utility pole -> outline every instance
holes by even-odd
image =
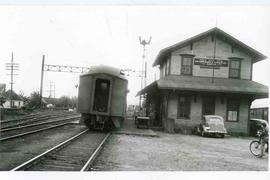
[[[52,85],[50,81],[49,88],[50,86],[49,91],[49,100],[51,98],[52,92]]]
[[[53,96],[55,98],[55,82],[52,82],[50,81],[50,84],[49,85],[50,88],[49,88],[49,98],[51,98]],[[54,95],[54,96],[53,95]]]
[[[143,89],[145,86],[146,88],[147,80],[147,62],[145,60],[145,50],[146,52],[145,46],[150,44],[152,38],[151,35],[148,41],[144,40],[141,39],[141,36],[139,36],[139,39],[140,43],[143,47],[142,63],[142,73],[144,73],[144,77],[142,74],[141,81],[141,89]],[[139,105],[140,107],[142,106],[141,102],[142,98],[140,95],[139,99],[140,97],[139,101]],[[144,87],[143,86],[143,78],[144,80]]]
[[[43,83],[44,68],[45,55],[43,55],[42,59],[41,74],[40,90],[40,109],[42,105],[42,97]]]
[[[12,98],[13,91],[13,87],[14,81],[13,77],[14,75],[18,75],[19,74],[14,74],[14,70],[15,71],[19,70],[19,65],[18,63],[14,63],[13,53],[12,51],[11,58],[11,63],[6,63],[6,70],[10,71],[10,74],[7,75],[10,75],[11,79],[10,83],[11,85],[11,90],[9,95],[10,103],[10,107],[13,107],[13,96]]]
[[[54,96],[54,101],[55,99],[55,81],[53,86],[54,88],[53,87]]]
[[[216,31],[217,31],[215,28],[214,33],[214,48],[213,57],[212,68],[213,66],[212,73],[212,83],[214,83],[214,79],[215,73],[214,75],[215,71],[215,64],[216,50]]]
[[[78,96],[74,96],[76,97],[72,100],[76,100],[74,102],[74,109],[77,109]],[[76,92],[78,95],[78,91],[77,90],[79,86],[78,84],[75,84]]]
[[[49,98],[49,102],[50,104],[54,104],[55,96],[55,82],[50,81],[49,86],[49,91],[48,89],[49,93],[49,97],[47,98]],[[53,99],[53,100],[50,99],[54,98]]]

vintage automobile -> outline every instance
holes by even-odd
[[[227,132],[225,127],[224,126],[224,121],[222,117],[217,115],[204,115],[202,119],[202,121],[197,129],[197,131],[201,136],[212,135],[219,136],[223,138]]]
[[[262,125],[264,125],[264,127],[268,127],[268,124],[266,120],[260,119],[250,119],[250,128],[249,135],[253,137],[256,137],[257,135],[258,130],[261,130],[262,129]]]

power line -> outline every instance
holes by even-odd
[[[54,65],[44,64],[43,71],[60,72],[77,73],[85,73],[91,70],[91,68],[89,67],[70,66],[60,65]],[[121,72],[125,73],[126,76],[136,77],[140,77],[144,76],[142,74],[143,72],[141,71],[129,69],[121,69]]]
[[[122,70],[125,74],[126,76],[133,77],[143,77],[143,71],[134,70],[130,69],[122,69]]]
[[[78,73],[84,73],[89,71],[91,69],[88,67],[84,67],[72,66],[56,65],[52,65],[44,64],[44,66],[43,70],[46,71],[59,72],[63,72]]]

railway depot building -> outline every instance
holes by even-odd
[[[150,126],[163,128],[166,132],[173,132],[192,133],[196,126],[200,124],[203,115],[219,115],[223,117],[225,126],[229,134],[233,134],[248,135],[249,125],[249,111],[252,100],[268,97],[268,87],[259,83],[252,81],[252,70],[253,63],[266,59],[267,57],[259,52],[236,39],[218,28],[214,28],[198,35],[166,48],[161,50],[154,62],[152,66],[159,66],[160,72],[160,78],[137,93],[146,96],[146,109],[147,115],[151,117]]]

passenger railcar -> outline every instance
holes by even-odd
[[[89,72],[84,74],[80,76],[79,92],[78,99],[78,112],[81,113],[81,118],[80,123],[84,123],[89,129],[94,130],[111,130],[115,128],[120,128],[125,117],[126,113],[126,97],[128,92],[127,85],[128,87],[128,82],[123,72],[119,69],[113,67],[101,65],[102,66],[95,66],[91,67]]]

